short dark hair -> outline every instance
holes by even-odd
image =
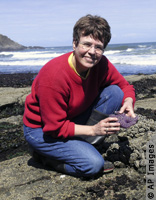
[[[99,16],[95,15],[95,16],[89,14],[85,16],[80,18],[76,23],[73,29],[73,41],[75,41],[76,47],[78,44],[81,36],[85,36],[92,35],[94,39],[98,39],[99,40],[104,44],[104,49],[107,46],[111,38],[111,36],[110,27],[107,21],[103,18]]]

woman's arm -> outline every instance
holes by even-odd
[[[118,121],[118,119],[113,117],[109,117],[103,120],[101,120],[101,121],[94,125],[89,126],[87,125],[81,125],[75,124],[75,136],[82,135],[94,136],[101,135],[109,134],[113,134],[120,130],[120,123],[116,122]]]

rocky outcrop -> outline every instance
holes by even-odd
[[[15,42],[6,36],[5,36],[1,34],[0,35],[0,51],[7,51],[18,50],[22,50],[26,48],[25,46],[21,45],[16,42]]]
[[[0,165],[1,176],[0,183],[0,196],[1,200],[29,200],[33,199],[40,200],[59,200],[61,199],[66,200],[73,199],[71,200],[79,199],[83,200],[88,199],[106,199],[110,200],[113,199],[123,200],[127,199],[134,200],[143,200],[145,196],[145,182],[144,175],[138,173],[132,168],[117,168],[112,174],[104,175],[98,178],[90,180],[80,179],[61,174],[54,171],[50,169],[45,168],[41,165],[34,162],[30,156],[26,155],[27,156],[17,157],[7,161],[2,162],[2,165]]]
[[[89,180],[76,178],[53,171],[51,168],[45,167],[40,164],[35,162],[28,153],[28,147],[23,137],[22,128],[22,120],[23,104],[26,96],[30,91],[30,87],[20,88],[11,88],[9,87],[1,88],[0,109],[0,125],[1,129],[0,142],[0,154],[1,158],[0,169],[0,199],[9,200],[13,200],[17,199],[22,200],[28,200],[33,199],[40,200],[63,199],[67,200],[72,199],[94,199],[123,200],[127,199],[132,200],[144,200],[146,193],[146,154],[146,148],[147,141],[156,136],[156,108],[154,102],[156,102],[156,89],[155,87],[156,75],[139,76],[134,76],[126,77],[127,80],[134,84],[136,91],[136,105],[135,110],[139,117],[138,123],[127,129],[121,129],[118,134],[107,137],[102,145],[98,148],[104,158],[114,162],[115,168],[113,173],[102,175]],[[149,105],[147,107],[143,105]]]
[[[136,92],[136,100],[137,100],[135,104],[135,110],[137,110],[139,108],[149,109],[156,110],[156,99],[155,101],[156,95],[156,74],[151,74],[153,75],[137,75],[129,76],[125,77],[128,81],[134,85]]]
[[[5,107],[9,105],[12,105],[18,102],[22,104],[25,102],[22,102],[26,99],[25,98],[31,90],[30,87],[22,88],[15,88],[9,87],[5,88],[7,87],[3,87],[1,88],[0,89],[0,107],[4,107],[3,106]]]
[[[27,49],[44,49],[44,47],[36,46],[27,46],[29,47],[20,44],[12,40],[6,36],[1,34],[0,35],[0,52],[3,51],[17,51]]]

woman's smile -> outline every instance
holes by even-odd
[[[84,56],[84,57],[88,63],[93,63],[93,65],[96,61],[96,59],[90,56]]]

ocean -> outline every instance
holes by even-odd
[[[109,44],[105,50],[104,54],[114,65],[123,76],[138,74],[152,74],[156,73],[156,42],[151,43],[140,43],[118,44]],[[72,46],[66,46],[62,47],[46,47],[43,49],[29,49],[18,51],[0,52],[0,74],[6,73],[4,74],[19,73],[37,73],[42,67],[45,64],[50,60],[67,52],[72,51]]]

